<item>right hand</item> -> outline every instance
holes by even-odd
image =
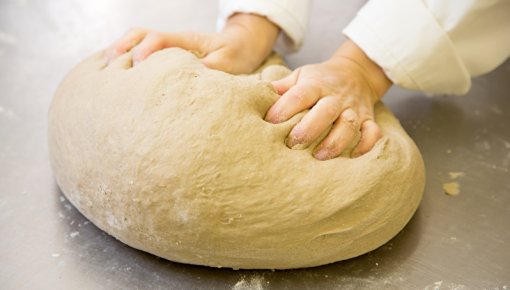
[[[375,121],[374,106],[392,85],[391,81],[386,75],[381,67],[373,61],[353,41],[348,40],[340,47],[330,59],[318,64],[307,65],[297,69],[287,77],[273,82],[273,85],[281,96],[267,112],[265,119],[272,123],[280,123],[289,119],[298,113],[310,109],[290,132],[286,142],[288,147],[298,149],[308,147],[327,133],[315,149],[313,155],[320,160],[327,160],[337,157],[355,141],[356,145],[350,157],[356,157],[369,152],[382,136],[382,131]]]
[[[171,47],[179,47],[196,53],[207,67],[235,74],[246,74],[254,71],[270,53],[278,35],[278,27],[264,17],[251,14],[236,14],[229,18],[225,27],[221,32],[215,33],[180,32],[161,32],[140,28],[131,29],[122,38],[115,42],[106,49],[106,58],[109,63],[119,56],[130,51],[132,55],[133,67],[156,51]]]

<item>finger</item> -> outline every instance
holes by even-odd
[[[279,80],[273,81],[272,83],[273,87],[274,87],[279,95],[283,95],[286,92],[293,86],[294,86],[297,80],[298,74],[299,76],[300,69],[298,68],[289,75]]]
[[[173,47],[178,47],[192,52],[196,54],[197,56],[202,57],[204,53],[203,48],[209,45],[211,38],[209,35],[203,33],[189,32],[182,32],[180,33],[157,33],[163,41],[164,48]]]
[[[357,157],[362,155],[370,151],[374,146],[378,140],[382,138],[382,132],[379,126],[372,120],[367,120],[362,124],[361,131],[361,138],[358,144],[351,154],[352,157]]]
[[[365,103],[360,103],[362,104],[358,104],[356,111],[358,114],[360,124],[363,124],[365,121],[374,119],[374,107],[373,105],[369,105]]]
[[[108,63],[119,56],[127,52],[137,45],[144,38],[148,31],[147,29],[139,28],[135,28],[130,30],[120,39],[115,42],[107,48],[105,53]]]
[[[286,121],[296,114],[314,105],[320,99],[320,91],[319,87],[306,83],[302,83],[293,86],[285,93],[277,101],[269,110],[266,115],[265,120],[272,123],[280,123]]]
[[[302,149],[307,147],[323,133],[339,116],[341,112],[341,104],[339,98],[329,96],[320,99],[317,103],[302,119],[291,131],[287,140],[287,147],[294,149]]]
[[[132,50],[133,65],[137,65],[137,64],[145,59],[154,52],[165,48],[165,42],[163,37],[160,33],[156,32],[152,32],[147,34],[145,38]]]
[[[128,52],[118,57],[110,62],[106,69],[110,70],[121,69],[128,69],[132,67],[132,60],[131,53]]]
[[[162,49],[172,47],[179,47],[188,50],[195,51],[193,50],[199,51],[203,41],[203,37],[199,34],[195,33],[173,33],[151,32],[146,35],[142,42],[139,43],[133,50],[133,61],[134,65],[135,65],[144,60],[150,55],[155,52]]]
[[[358,115],[351,109],[346,109],[339,117],[328,135],[317,148],[314,153],[315,158],[322,160],[326,160],[334,158],[340,155],[350,144],[359,130]]]

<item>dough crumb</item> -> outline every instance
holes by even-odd
[[[449,177],[452,179],[457,179],[457,178],[465,176],[465,173],[463,172],[449,172]]]
[[[448,195],[453,196],[459,195],[460,191],[460,187],[458,182],[451,182],[449,183],[445,183],[443,184],[443,188],[444,192]]]

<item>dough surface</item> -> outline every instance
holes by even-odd
[[[321,265],[358,256],[379,247],[397,234],[409,220],[419,205],[424,187],[424,165],[418,149],[388,109],[381,104],[376,105],[376,120],[383,130],[384,138],[368,153],[356,159],[341,157],[327,161],[318,161],[311,156],[311,149],[291,150],[283,143],[286,136],[302,115],[276,126],[263,121],[264,114],[277,97],[270,83],[259,78],[270,79],[272,74],[281,76],[282,67],[270,67],[255,76],[235,76],[205,68],[192,53],[174,48],[157,52],[132,69],[129,54],[123,55],[105,69],[100,52],[85,60],[70,72],[57,91],[49,112],[49,146],[52,165],[58,185],[78,210],[100,228],[128,245],[173,261],[218,267],[286,269]]]

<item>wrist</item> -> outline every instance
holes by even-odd
[[[374,90],[379,100],[389,89],[392,85],[392,81],[388,78],[381,67],[367,56],[361,48],[356,45],[352,40],[348,40],[343,44],[341,45],[333,55],[331,59],[338,60],[343,60],[348,61],[359,67],[362,71],[367,80]]]
[[[236,13],[230,17],[221,33],[225,35],[230,41],[238,44],[241,49],[245,49],[253,57],[257,59],[261,62],[269,55],[273,48],[279,33],[279,27],[266,18],[266,17],[254,14]]]

